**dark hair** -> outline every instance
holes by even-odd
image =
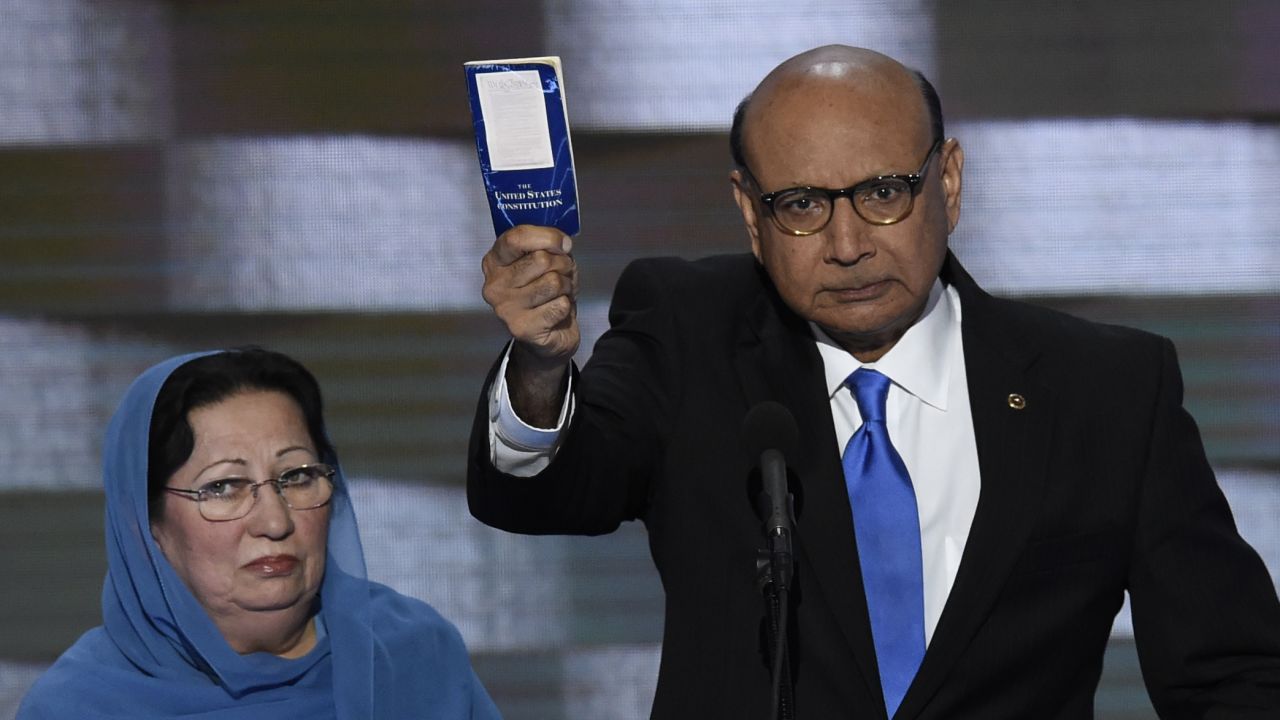
[[[945,138],[944,122],[940,99],[934,87],[922,73],[913,69],[909,69],[919,88],[929,116],[932,142],[938,142]],[[746,110],[752,98],[750,93],[737,105],[733,117],[729,137],[730,154],[737,168],[747,169],[742,139],[742,128]]]
[[[150,516],[155,521],[163,505],[163,488],[172,474],[188,460],[194,447],[194,434],[189,421],[189,413],[195,409],[215,404],[244,391],[280,391],[294,399],[301,409],[310,437],[322,461],[333,462],[336,456],[325,429],[319,385],[311,373],[297,361],[283,354],[255,347],[246,347],[201,357],[182,365],[170,375],[162,387],[153,408],[149,432],[148,467],[148,499]]]
[[[915,79],[923,97],[929,117],[932,142],[942,142],[945,138],[945,131],[943,115],[940,98],[934,86],[919,70],[910,69],[911,73]]]

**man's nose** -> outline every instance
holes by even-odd
[[[876,252],[871,236],[874,226],[861,218],[856,212],[853,205],[854,199],[849,197],[840,197],[835,200],[832,210],[832,216],[825,230],[829,261],[844,265],[851,265]]]

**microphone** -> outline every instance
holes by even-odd
[[[749,411],[744,420],[743,432],[751,457],[759,463],[763,488],[768,500],[768,515],[765,528],[766,535],[772,537],[791,532],[791,518],[785,457],[797,455],[799,432],[793,416],[785,406],[772,400],[757,404]]]
[[[781,404],[771,400],[755,405],[744,418],[743,432],[751,457],[759,462],[763,489],[768,501],[768,511],[764,529],[773,557],[772,580],[777,588],[785,590],[789,584],[791,573],[791,542],[792,526],[785,457],[797,455],[799,432],[793,415]]]
[[[771,674],[772,684],[770,720],[794,718],[793,697],[794,689],[791,681],[788,657],[787,627],[789,622],[788,597],[793,568],[791,545],[792,522],[786,468],[786,456],[796,457],[800,433],[792,415],[781,403],[769,401],[755,405],[744,418],[743,435],[752,458],[759,463],[763,490],[767,497],[768,509],[764,530],[769,546],[757,556],[757,571],[761,589],[765,594],[772,645]]]

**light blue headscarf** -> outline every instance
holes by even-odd
[[[164,381],[180,366],[207,353],[174,357],[147,370],[130,387],[110,423],[104,445],[108,571],[103,592],[103,625],[86,632],[34,685],[18,711],[18,720],[106,718],[332,718],[343,720],[382,718],[499,719],[498,711],[473,672],[459,632],[427,605],[367,579],[363,553],[346,483],[339,469],[331,507],[325,576],[321,587],[317,645],[303,658],[284,659],[268,653],[239,654],[232,649],[157,546],[150,533],[147,494],[148,439],[153,406]],[[336,457],[323,459],[338,468]]]

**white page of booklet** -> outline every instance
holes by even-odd
[[[517,170],[550,167],[554,165],[544,97],[539,73],[535,70],[520,71],[477,73],[475,77],[478,97],[483,115],[491,169],[495,171]]]

